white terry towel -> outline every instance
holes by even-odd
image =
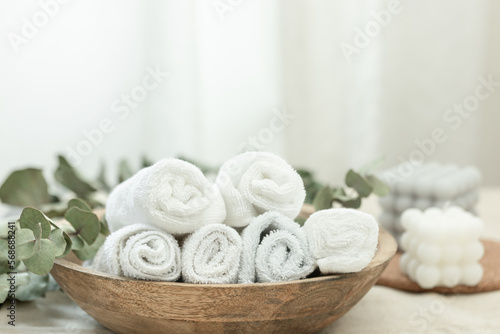
[[[293,280],[304,278],[315,270],[315,261],[309,249],[306,235],[299,225],[289,218],[277,212],[268,212],[257,217],[242,231],[243,249],[241,260],[241,267],[238,276],[239,283],[270,282]]]
[[[109,273],[109,271],[108,262],[104,252],[104,248],[102,245],[92,260],[88,260],[83,262],[82,266],[90,268],[100,272]]]
[[[129,179],[117,186],[109,196],[106,207],[106,219],[111,231],[115,231],[125,226],[138,223],[153,226],[175,235],[191,233],[203,225],[223,222],[226,216],[225,204],[217,186],[211,184],[197,167],[187,162],[177,159],[170,158],[161,160],[152,166],[143,169]]]
[[[184,281],[189,283],[222,284],[237,283],[237,276],[240,264],[240,260],[242,248],[242,243],[240,235],[232,228],[226,225],[220,224],[210,224],[202,227],[187,237],[184,241],[182,248],[182,276]]]
[[[144,225],[135,224],[123,228],[110,234],[90,265],[92,269],[109,273],[116,275],[130,277],[139,279],[161,281],[176,281],[180,277],[181,271],[181,252],[177,240],[171,235],[159,229]]]
[[[360,271],[370,263],[377,249],[379,227],[374,217],[358,210],[342,208],[331,209],[323,210],[313,213],[306,221],[303,227],[308,239],[310,248],[316,260],[320,270],[323,274],[338,273],[350,273]]]
[[[302,179],[294,169],[283,159],[273,154],[265,152],[246,152],[230,159],[220,168],[216,181],[226,204],[227,215],[224,223],[234,227],[242,227],[248,225],[254,217],[268,211],[274,211],[279,212],[290,218],[294,218],[299,214],[306,195]]]

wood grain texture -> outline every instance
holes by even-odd
[[[476,286],[472,286],[459,285],[453,288],[439,287],[431,289],[423,289],[416,283],[412,281],[400,270],[399,261],[402,253],[397,253],[390,262],[390,263],[378,281],[376,285],[382,285],[405,291],[421,293],[426,292],[435,292],[445,294],[466,294],[500,290],[500,243],[494,241],[482,240],[485,250],[485,254],[480,262],[484,270],[484,274],[480,283]]]
[[[240,284],[193,284],[173,282],[156,282],[136,280],[98,272],[63,259],[57,259],[51,273],[64,291],[83,309],[103,325],[118,333],[315,333],[339,318],[355,305],[376,282],[396,252],[397,244],[387,231],[380,230],[378,249],[371,263],[361,272],[353,274],[319,276],[296,281],[272,283]]]

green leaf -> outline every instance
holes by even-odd
[[[370,174],[366,176],[367,181],[369,182],[373,189],[373,192],[378,196],[382,197],[386,196],[390,193],[390,189],[388,185],[375,176]]]
[[[63,257],[67,255],[71,252],[73,244],[72,240],[67,233],[63,231],[63,237],[66,243],[66,246],[64,252],[58,257]]]
[[[51,198],[48,192],[48,187],[44,177],[40,169],[29,168],[23,170],[15,171],[9,175],[3,184],[0,188],[0,198],[3,203],[19,206],[39,206],[45,204],[50,203]]]
[[[9,226],[8,222],[11,221],[16,221],[19,219],[17,218],[12,218],[12,220],[9,216],[9,218],[2,217],[1,219],[0,217],[0,238],[4,238],[6,239],[8,238]]]
[[[68,209],[72,208],[73,207],[77,207],[84,211],[88,211],[91,212],[92,210],[88,204],[84,201],[78,198],[74,198],[76,199],[71,199],[68,203]]]
[[[147,158],[148,157],[144,155],[142,156],[142,160],[141,162],[142,168],[145,168],[150,166],[153,165],[153,162]]]
[[[65,238],[68,237],[71,244],[71,249],[69,250],[78,250],[84,247],[85,244],[83,240],[76,234],[76,230],[74,229],[72,225],[68,224],[63,224],[65,225],[61,225],[61,229],[65,232]]]
[[[89,245],[93,244],[99,234],[101,228],[100,226],[100,222],[97,216],[93,212],[84,211],[77,207],[72,207],[66,212],[65,219],[74,227],[77,234]]]
[[[297,173],[301,176],[304,187],[306,191],[306,197],[304,202],[308,204],[312,204],[314,199],[319,191],[323,188],[325,188],[323,184],[316,181],[313,173],[307,170],[301,169],[297,169]]]
[[[313,177],[312,173],[310,171],[303,169],[296,169],[297,173],[302,177],[300,178],[307,179],[312,179]]]
[[[359,197],[345,201],[339,201],[344,207],[348,208],[352,208],[356,209],[360,207],[361,205],[361,200],[362,200],[361,196],[357,196]]]
[[[316,182],[312,182],[305,187],[306,192],[306,196],[305,203],[312,204],[314,199],[317,194],[324,186],[323,184]]]
[[[22,273],[27,275],[28,279],[28,283],[20,285],[16,288],[16,299],[20,301],[32,301],[36,299],[41,297],[45,297],[45,295],[47,288],[49,277],[50,276],[46,275],[40,276],[30,272],[26,273]],[[16,286],[18,281],[22,277],[18,277],[22,274],[18,274],[16,278]]]
[[[18,229],[15,234],[16,238],[16,260],[22,260],[27,259],[33,256],[39,249],[40,243],[40,239],[38,232],[36,237],[32,229]]]
[[[41,225],[41,238],[47,238],[50,234],[51,230],[51,226],[50,221],[40,210],[33,208],[27,207],[29,208],[24,208],[21,214],[19,221],[21,228],[25,228],[33,230],[36,233],[35,227],[39,224]]]
[[[8,241],[0,238],[0,274],[3,274],[8,272],[11,271],[9,267],[7,255],[8,255]]]
[[[327,209],[332,207],[333,197],[332,189],[328,186],[322,188],[316,195],[314,199],[313,204],[315,208],[317,211]]]
[[[80,250],[84,248],[86,244],[78,235],[72,235],[71,234],[70,239],[72,243],[72,250],[75,251]]]
[[[107,224],[106,220],[104,215],[100,223],[100,233],[106,236],[110,234],[111,233]]]
[[[73,251],[78,258],[83,261],[89,260],[93,259],[95,255],[101,246],[103,245],[106,238],[103,234],[99,234],[95,242],[91,245],[85,244],[85,246],[80,250],[75,250]]]
[[[52,230],[50,235],[48,239],[49,240],[53,242],[55,249],[55,257],[57,257],[62,256],[65,252],[67,248],[67,244],[66,239],[65,239],[63,230],[59,229],[55,229],[53,230]]]
[[[333,190],[333,194],[334,200],[341,201],[348,201],[352,199],[352,197],[347,195],[344,189],[342,188],[334,188]]]
[[[372,190],[372,186],[359,174],[350,169],[346,176],[346,180],[345,181],[347,186],[352,188],[356,190],[361,197],[367,197],[371,194]]]
[[[6,298],[7,300],[8,293],[10,289],[10,284],[8,280],[7,279],[9,278],[7,274],[0,274],[0,304],[5,302]]]
[[[45,275],[49,273],[53,266],[55,258],[56,249],[52,241],[45,239],[40,239],[40,245],[39,250],[31,257],[22,261],[30,272],[39,275]]]
[[[120,161],[119,166],[119,181],[120,183],[128,179],[133,176],[133,173],[131,168],[127,161],[127,160],[124,159]]]
[[[301,226],[303,226],[306,220],[306,218],[298,216],[298,217],[295,218],[295,222],[299,224]]]
[[[59,163],[54,175],[56,180],[62,184],[62,185],[71,190],[80,197],[85,198],[89,196],[93,192],[97,190],[89,183],[85,181],[69,163],[64,157],[59,155],[58,157]]]

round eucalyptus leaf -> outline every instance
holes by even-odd
[[[67,255],[71,252],[73,244],[72,240],[67,233],[63,231],[63,236],[66,243],[66,246],[64,252],[58,257],[63,257]]]
[[[35,274],[40,275],[45,275],[49,273],[53,266],[55,258],[56,250],[54,245],[52,241],[45,239],[40,239],[40,246],[36,253],[32,257],[23,260],[24,263],[28,270]]]
[[[50,203],[51,199],[48,190],[47,182],[46,182],[41,170],[32,168],[16,171],[9,175],[3,184],[0,188],[0,198],[3,203],[19,206],[39,206],[45,204]]]
[[[16,245],[16,260],[22,260],[27,259],[33,256],[37,251],[39,247],[40,238],[36,239],[34,232],[30,229],[20,229],[16,231],[16,239],[15,237]]]
[[[86,244],[78,235],[70,235],[70,239],[72,243],[72,249],[73,251],[80,250],[84,248]]]
[[[78,198],[73,198],[75,199],[71,199],[68,203],[68,209],[72,208],[73,207],[77,207],[84,211],[88,211],[91,212],[92,210],[88,204],[84,201]]]
[[[81,260],[84,261],[93,259],[95,255],[99,249],[103,244],[106,238],[104,235],[100,234],[99,233],[98,237],[95,242],[91,245],[89,245],[85,244],[85,245],[82,249],[78,250],[74,250],[75,255]]]
[[[54,245],[56,253],[55,254],[56,257],[62,256],[65,252],[67,247],[67,244],[65,239],[63,230],[59,229],[55,229],[53,230],[52,230],[48,240],[52,241]]]
[[[35,233],[35,226],[39,224],[41,225],[41,238],[47,238],[50,234],[51,230],[51,226],[50,221],[40,210],[34,208],[28,207],[22,210],[21,216],[19,220],[20,226],[23,229],[32,229]]]
[[[345,181],[347,186],[356,190],[361,197],[368,197],[371,193],[373,189],[372,188],[372,187],[362,176],[351,169],[347,174],[346,177]]]
[[[67,211],[65,215],[65,219],[72,225],[79,236],[89,245],[93,244],[99,234],[101,228],[99,219],[93,212],[84,211],[77,207],[72,207]]]

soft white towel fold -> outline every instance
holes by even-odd
[[[210,224],[202,227],[189,236],[185,239],[182,248],[182,276],[184,281],[190,283],[209,283],[222,284],[237,283],[237,277],[240,264],[240,259],[242,248],[242,243],[240,235],[232,228],[226,225],[220,224]]]
[[[371,261],[377,249],[379,227],[374,217],[370,215],[357,210],[351,209],[339,208],[335,209],[322,210],[314,213],[308,218],[303,227],[308,239],[310,248],[316,260],[321,272],[325,274],[336,273],[345,273],[358,272],[367,266]]]
[[[277,212],[268,212],[255,218],[245,229],[242,233],[243,249],[241,260],[241,267],[238,276],[239,283],[270,282],[293,280],[300,279],[305,277],[314,271],[315,267],[315,261],[309,249],[306,235],[299,225],[289,218]]]
[[[103,246],[101,246],[96,254],[92,260],[88,260],[83,262],[82,266],[90,268],[100,272],[109,273],[108,261],[105,255]]]
[[[224,223],[231,226],[240,227],[248,225],[254,217],[268,211],[274,211],[279,212],[290,218],[294,218],[299,214],[306,195],[302,179],[294,169],[283,159],[273,154],[265,152],[246,152],[231,159],[224,163],[219,172],[216,181],[226,204],[227,215]]]
[[[138,223],[157,227],[169,233],[176,235],[190,233],[204,225],[223,222],[226,216],[224,201],[218,188],[210,183],[196,166],[182,160],[169,158],[162,160],[150,167],[144,168],[132,177],[116,187],[109,196],[106,208],[106,219],[111,231],[115,231],[125,226]]]
[[[94,258],[90,268],[116,275],[148,280],[167,281],[175,281],[180,277],[181,271],[181,252],[177,240],[171,235],[159,229],[144,225],[134,224],[123,228],[110,234],[103,245]]]

